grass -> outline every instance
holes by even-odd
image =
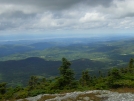
[[[121,93],[134,93],[134,88],[120,88],[116,89],[111,89],[111,91]]]
[[[36,101],[44,101],[50,99],[52,99],[56,97],[56,95],[46,95],[42,96],[39,100]]]

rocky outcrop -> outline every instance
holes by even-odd
[[[130,93],[123,93],[113,92],[106,90],[93,90],[91,91],[78,92],[74,92],[63,94],[44,94],[33,97],[26,98],[25,100],[30,101],[134,101],[134,94]],[[16,100],[18,101],[22,101],[25,99],[19,99],[21,100]]]

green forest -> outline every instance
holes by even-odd
[[[34,74],[37,78],[41,79],[44,77],[48,79],[51,78],[55,78],[53,77],[59,76],[59,72],[58,68],[60,67],[61,63],[61,58],[64,57],[69,60],[71,64],[70,68],[75,72],[75,78],[78,79],[80,78],[82,74],[81,71],[88,69],[89,69],[90,75],[93,76],[99,76],[99,70],[106,77],[107,73],[111,68],[116,67],[116,68],[127,67],[129,60],[129,59],[134,57],[134,45],[133,47],[134,40],[133,38],[129,38],[123,37],[123,39],[119,37],[117,40],[113,40],[113,38],[106,40],[107,38],[98,39],[94,38],[78,38],[60,39],[50,40],[47,42],[46,40],[37,42],[26,41],[26,43],[20,41],[20,42],[16,41],[11,44],[7,43],[3,44],[0,45],[0,82],[8,82],[7,86],[12,86],[14,87],[18,85],[23,87],[27,85],[28,83],[29,77]]]
[[[59,75],[54,78],[49,78],[49,79],[45,77],[41,78],[38,77],[33,75],[29,79],[26,86],[25,87],[19,86],[14,87],[10,86],[8,86],[8,84],[4,82],[0,83],[0,99],[4,101],[6,99],[12,100],[24,98],[31,96],[35,96],[39,94],[49,94],[66,92],[75,91],[93,90],[97,89],[102,90],[107,90],[121,88],[134,88],[134,59],[131,58],[129,62],[127,67],[121,68],[113,68],[108,71],[107,74],[103,74],[102,71],[99,71],[98,74],[100,76],[94,76],[90,74],[90,70],[87,69],[82,71],[81,76],[79,79],[76,79],[75,76],[75,72],[72,70],[70,60],[69,62],[66,58],[62,58],[62,61],[60,67],[58,68],[59,74]]]

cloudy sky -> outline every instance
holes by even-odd
[[[77,34],[77,33],[81,34],[86,33],[86,34],[105,33],[107,34],[112,33],[133,33],[134,31],[134,0],[0,0],[0,35],[10,34],[52,34],[50,35],[57,34],[69,34],[67,33],[73,34]]]

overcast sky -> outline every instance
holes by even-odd
[[[80,34],[86,33],[90,34],[99,33],[133,33],[134,31],[134,0],[0,0],[0,34],[17,34],[21,33],[22,34],[40,34],[38,33],[46,34],[69,33],[73,34],[82,33]]]

